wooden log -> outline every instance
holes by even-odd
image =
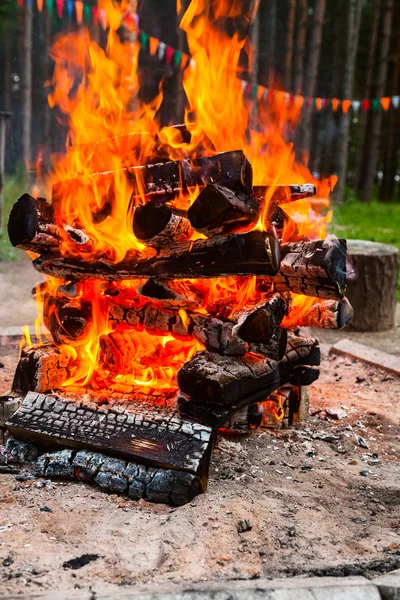
[[[187,472],[148,466],[138,463],[110,457],[100,453],[81,450],[77,452],[70,450],[62,450],[41,455],[35,462],[34,468],[37,475],[48,478],[61,478],[95,484],[105,491],[115,494],[126,494],[131,500],[138,500],[142,499],[154,503],[163,503],[175,506],[181,506],[192,500],[195,496],[204,491],[204,486],[197,475]]]
[[[174,415],[156,407],[145,406],[139,411],[131,412],[129,408],[98,406],[92,402],[78,401],[70,401],[60,398],[30,392],[26,396],[20,408],[13,415],[7,424],[8,428],[16,438],[29,441],[41,448],[50,450],[59,448],[86,449],[98,452],[106,451],[109,455],[128,460],[137,461],[144,464],[191,473],[198,476],[204,490],[207,484],[208,468],[215,435],[211,428]]]
[[[298,311],[295,307],[292,312],[289,308],[289,313],[283,324],[285,326],[290,326],[295,325],[301,327],[312,327],[330,329],[340,329],[346,326],[352,319],[354,311],[346,297],[342,300],[323,300],[317,301],[306,309]]]
[[[320,357],[318,342],[315,340],[293,336],[288,342],[286,354],[279,363],[258,355],[248,354],[243,357],[229,357],[216,355],[208,352],[198,352],[192,360],[184,364],[179,371],[177,380],[180,390],[189,397],[194,404],[203,404],[208,403],[220,405],[230,405],[255,392],[275,385],[281,379],[288,381],[291,370],[300,365],[319,365]],[[280,385],[271,388],[271,392],[275,389]]]
[[[189,187],[203,186],[209,183],[217,182],[232,189],[242,187],[251,194],[252,187],[252,169],[249,162],[241,150],[219,153],[212,156],[207,156],[194,159],[186,159],[179,161],[170,161],[142,166],[134,166],[121,169],[131,183],[134,195],[140,193],[152,196],[155,201],[157,195],[165,196],[164,201],[169,201],[168,194],[173,194]],[[52,197],[53,204],[59,202],[61,198],[75,191],[79,185],[84,185],[84,181],[78,177],[53,184]],[[108,189],[116,174],[112,171],[93,174],[90,179],[99,186]]]
[[[50,342],[40,345],[25,347],[22,349],[12,385],[12,391],[21,394],[25,394],[30,391],[45,392],[60,388],[67,379],[73,375],[75,371],[72,365],[73,361],[73,356],[66,346],[57,347]]]
[[[277,204],[284,204],[298,200],[315,196],[316,192],[316,187],[312,184],[291,184],[287,185],[281,185],[273,186],[273,191],[270,202]],[[256,198],[263,201],[270,188],[269,186],[253,186],[253,193]]]
[[[156,278],[150,278],[142,285],[138,287],[137,292],[142,297],[150,299],[155,304],[167,308],[184,309],[199,306],[201,303],[201,298],[195,294],[193,290],[188,291],[188,287],[185,283],[181,286],[179,280],[174,283],[174,290],[169,286],[167,281]]]
[[[35,199],[28,194],[24,194],[14,205],[11,211],[8,224],[8,230],[9,238],[13,246],[37,253],[56,252],[62,240],[68,238],[78,245],[83,246],[91,242],[86,233],[79,229],[66,225],[62,228],[57,227],[53,221],[54,217],[52,207],[42,198]]]
[[[295,293],[327,299],[343,299],[346,289],[346,240],[334,238],[307,242],[299,242],[282,244],[281,248],[282,256],[279,273],[274,277],[273,286],[276,291],[290,291]]]
[[[280,243],[271,235],[257,230],[244,234],[236,234],[225,236],[217,236],[211,239],[181,242],[150,256],[137,255],[133,258],[125,258],[122,262],[114,264],[101,260],[86,261],[73,258],[57,258],[44,254],[32,263],[38,271],[64,279],[98,278],[112,280],[133,279],[139,277],[161,277],[165,279],[226,276],[235,275],[255,275],[274,276],[279,269],[280,259]]]
[[[171,209],[164,205],[160,205],[155,203],[148,203],[136,208],[134,212],[133,223],[133,232],[138,239],[147,244],[159,248],[183,240],[188,239],[193,232],[191,228],[190,223],[186,218],[173,213]]]
[[[239,189],[234,191],[222,185],[213,183],[208,185],[204,188],[188,210],[187,216],[193,228],[207,235],[233,232],[244,228],[256,223],[260,212],[260,203],[251,195]]]
[[[194,338],[201,342],[208,350],[228,355],[243,355],[247,352],[259,353],[276,360],[281,359],[286,350],[287,333],[285,329],[279,327],[286,310],[286,303],[280,294],[275,294],[263,304],[233,315],[229,320],[189,311],[171,310],[156,306],[152,303],[134,305],[127,307],[123,306],[118,302],[118,298],[111,300],[109,308],[109,318],[112,325],[126,324],[136,329],[145,329],[149,332],[159,335],[172,335],[178,339],[185,338]]]
[[[354,275],[349,278],[347,294],[349,300],[354,309],[354,317],[350,325],[350,329],[362,331],[385,331],[395,327],[396,300],[396,291],[398,275],[398,251],[395,247],[378,243],[360,240],[348,240],[348,258]]]
[[[92,320],[92,307],[91,302],[80,299],[78,300],[66,300],[61,298],[57,289],[57,297],[51,296],[46,294],[43,303],[43,321],[45,326],[50,332],[54,341],[58,345],[64,344],[75,345],[79,345],[89,332]]]
[[[177,401],[181,414],[194,418],[213,427],[221,427],[232,419],[235,414],[247,406],[266,401],[271,394],[280,387],[292,382],[292,373],[298,371],[295,385],[307,385],[310,380],[308,373],[302,380],[303,369],[310,365],[315,367],[319,365],[320,357],[318,341],[294,336],[288,341],[287,351],[283,359],[279,362],[269,361],[269,365],[261,362],[257,365],[258,371],[252,370],[251,374],[240,373],[242,390],[238,389],[239,382],[233,382],[244,367],[230,364],[228,372],[228,361],[219,367],[220,383],[218,383],[217,368],[213,369],[211,364],[212,356],[206,368],[206,361],[202,358],[205,353],[199,353],[189,362],[184,365],[179,373],[185,368],[186,373],[193,369],[193,378],[196,378],[195,369],[190,364],[200,356],[199,367],[203,370],[201,375],[190,383],[185,380],[185,387],[191,395],[187,394],[181,388]],[[239,359],[228,358],[234,362],[243,362],[243,358]],[[225,404],[221,403],[219,396],[222,392]],[[318,369],[314,368],[313,373],[314,377],[318,376]],[[206,379],[210,383],[210,387],[204,385]],[[258,388],[254,389],[258,384],[262,384]],[[246,392],[238,397],[242,391]],[[248,383],[252,377],[252,383]]]

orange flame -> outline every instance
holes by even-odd
[[[142,253],[145,247],[132,233],[132,221],[135,208],[146,201],[141,171],[133,168],[160,159],[178,160],[218,152],[242,149],[253,167],[253,185],[268,186],[257,228],[265,230],[268,205],[278,184],[313,182],[310,171],[296,163],[292,139],[301,109],[301,102],[288,103],[284,92],[277,92],[255,110],[252,101],[244,98],[240,78],[242,58],[246,53],[252,59],[247,30],[258,6],[258,1],[246,13],[242,0],[192,0],[180,24],[186,33],[192,59],[184,74],[183,83],[189,106],[185,116],[185,124],[191,135],[190,142],[184,140],[180,130],[159,126],[157,113],[163,99],[161,90],[151,102],[145,103],[140,97],[138,70],[139,43],[134,38],[134,23],[129,28],[128,42],[122,43],[117,33],[129,8],[127,0],[116,6],[111,0],[101,0],[101,10],[105,10],[109,29],[106,50],[101,49],[84,28],[57,38],[51,52],[55,65],[49,102],[62,122],[69,126],[65,155],[52,157],[53,204],[57,223],[61,229],[66,225],[83,229],[91,241],[80,246],[64,234],[61,243],[61,253],[89,261],[95,256],[110,263],[118,263],[130,252]],[[65,385],[104,386],[111,382],[168,388],[176,386],[176,370],[201,347],[198,343],[110,325],[108,318],[108,300],[102,282],[79,283],[80,296],[91,304],[91,321],[89,332],[71,350],[76,370]],[[267,293],[254,277],[229,277],[210,280],[189,280],[178,284],[200,299],[196,310],[226,317],[247,306],[259,302]],[[311,202],[300,201],[285,205],[284,210],[296,223],[301,235],[324,237],[329,214],[321,216]],[[188,208],[201,190],[197,188],[180,192],[172,203],[177,208]],[[52,279],[46,291],[47,297],[56,298],[59,281]],[[138,284],[122,283],[115,284],[121,293],[131,289],[135,297]],[[236,33],[228,36],[227,18],[234,23]],[[290,226],[286,224],[282,240],[292,239]],[[106,360],[104,356],[111,347],[113,355]],[[192,239],[203,237],[195,232]]]

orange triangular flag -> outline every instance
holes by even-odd
[[[322,107],[322,99],[320,98],[316,98],[315,101],[315,105],[317,110],[320,111]]]
[[[158,49],[159,45],[159,40],[153,37],[150,37],[149,42],[150,49],[150,53],[153,57],[155,55]]]
[[[382,97],[380,101],[383,108],[386,112],[389,108],[391,103],[391,98],[389,97]]]
[[[257,93],[257,98],[258,102],[261,102],[263,97],[265,87],[264,89],[262,86],[258,86]]]
[[[300,95],[296,95],[294,98],[294,101],[296,106],[299,110],[303,107],[304,101],[304,97]]]
[[[83,10],[84,6],[82,1],[80,0],[76,0],[75,2],[75,6],[77,23],[80,24],[82,23],[83,14]]]
[[[42,12],[43,6],[43,0],[37,0],[37,5],[39,12]]]
[[[332,101],[332,108],[335,113],[338,109],[339,104],[339,100],[337,98],[333,98]]]
[[[346,100],[342,100],[341,107],[342,105],[342,110],[343,114],[346,114],[348,111],[352,103],[351,100],[345,99]]]

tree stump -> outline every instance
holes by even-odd
[[[395,326],[396,296],[398,273],[398,250],[393,246],[362,240],[348,240],[347,244],[348,250],[348,259],[354,270],[354,277],[348,281],[347,296],[354,310],[354,316],[348,328],[360,331],[383,331],[391,329]]]

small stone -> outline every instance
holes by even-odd
[[[329,407],[331,408],[326,408],[325,411],[329,417],[333,418],[337,420],[341,420],[347,417],[348,416],[347,412],[342,409],[334,407]]]
[[[368,519],[364,517],[360,516],[356,516],[351,518],[352,521],[358,524],[364,524],[368,522]]]
[[[360,471],[360,475],[364,477],[368,477],[369,473],[369,471]]]
[[[2,564],[4,567],[8,567],[14,563],[14,560],[12,556],[10,555],[9,555],[3,559]]]
[[[242,533],[253,530],[252,529],[252,524],[250,520],[246,519],[244,520],[240,520],[237,525],[237,531],[238,533]]]
[[[294,537],[298,534],[297,533],[295,525],[293,525],[288,528],[288,534],[290,537]]]
[[[357,444],[362,447],[367,449],[369,448],[369,444],[368,444],[367,440],[366,440],[361,436],[356,436]]]
[[[4,363],[0,362],[0,368],[4,368]]]
[[[357,382],[355,383],[361,383],[365,381],[366,379],[363,377],[357,376],[355,381]]]
[[[45,512],[52,513],[53,511],[54,510],[49,507],[44,505],[40,507],[40,512]]]

